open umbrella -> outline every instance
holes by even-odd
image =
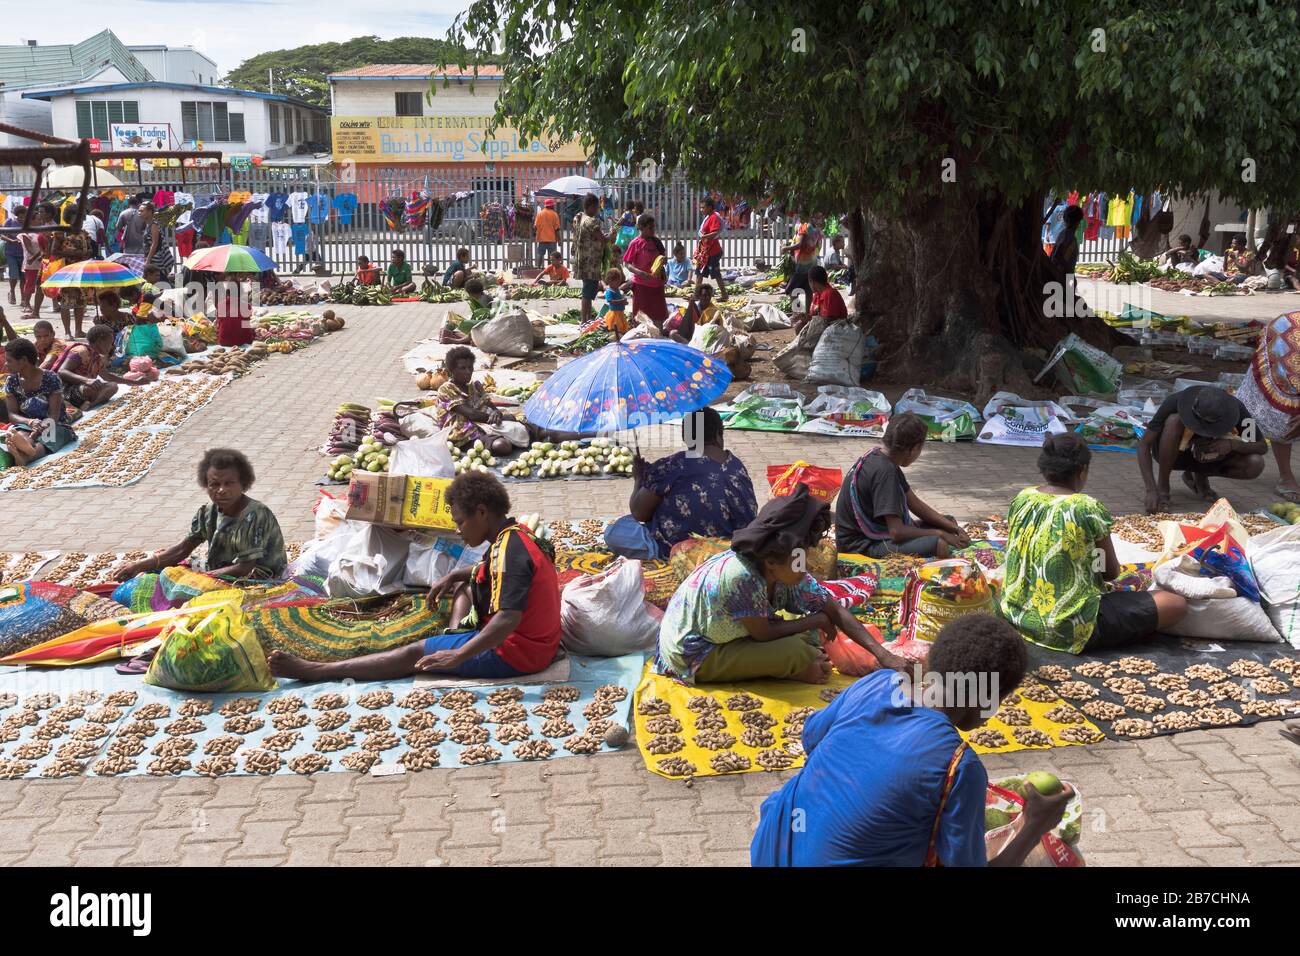
[[[143,255],[130,254],[124,253],[116,253],[108,256],[108,261],[114,262],[122,265],[136,273],[142,275],[147,262],[147,257]]]
[[[609,189],[595,180],[586,177],[573,175],[559,178],[536,191],[535,195],[546,197],[582,196],[592,192],[600,196]]]
[[[45,187],[53,189],[81,189],[85,180],[84,170],[78,166],[51,167],[44,178]],[[120,188],[126,186],[121,180],[107,170],[97,167],[92,167],[91,187],[103,189],[108,188]]]
[[[262,251],[251,247],[235,244],[225,244],[199,250],[193,253],[184,260],[184,266],[193,271],[228,273],[261,273],[275,268],[275,263]]]
[[[117,288],[139,285],[143,281],[140,275],[120,263],[102,260],[85,260],[66,265],[53,273],[42,285],[42,289],[51,290],[70,288]]]
[[[661,422],[697,410],[721,395],[733,377],[726,365],[717,358],[686,345],[667,340],[637,340],[605,346],[564,366],[547,380],[524,406],[525,418],[543,428],[584,433],[607,432]]]

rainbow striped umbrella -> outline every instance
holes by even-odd
[[[225,244],[199,250],[193,253],[184,260],[184,266],[193,271],[224,273],[261,273],[275,268],[275,263],[264,252],[251,247],[235,244]]]
[[[43,289],[54,290],[68,288],[117,288],[138,285],[143,281],[140,275],[120,263],[93,259],[76,262],[58,269],[41,285]]]

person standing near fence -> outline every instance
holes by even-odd
[[[726,285],[722,277],[720,266],[722,254],[722,248],[719,238],[722,228],[722,222],[716,211],[716,203],[712,198],[705,196],[701,203],[704,218],[699,228],[699,242],[695,256],[695,288],[697,295],[701,283],[705,278],[712,277],[717,281],[719,292],[719,301],[723,302],[727,301]]]
[[[582,211],[574,222],[574,277],[582,282],[581,299],[581,320],[584,325],[592,320],[593,301],[598,294],[607,241],[602,222],[598,215],[600,201],[595,194],[588,193],[584,198]]]
[[[548,262],[551,254],[558,250],[559,229],[561,225],[559,217],[555,210],[555,199],[547,198],[544,204],[544,208],[536,214],[533,225],[538,258],[542,264]]]

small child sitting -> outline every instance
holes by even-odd
[[[380,280],[380,270],[377,265],[373,265],[367,256],[360,254],[357,258],[357,267],[355,278],[358,284],[364,286],[371,286],[378,285]]]
[[[557,252],[551,252],[549,259],[549,264],[535,280],[532,284],[565,285],[568,281],[571,273],[563,264],[561,254]]]

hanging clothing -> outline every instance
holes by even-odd
[[[307,249],[307,240],[309,233],[309,226],[306,222],[300,223],[296,222],[291,225],[291,232],[294,251],[297,256],[305,256]]]
[[[276,222],[281,221],[284,217],[288,206],[289,194],[282,192],[270,192],[266,199],[266,207],[268,208],[271,222]]]
[[[287,256],[289,242],[291,237],[291,228],[289,224],[278,220],[270,225],[273,246],[275,255],[282,258]]]
[[[1105,194],[1095,193],[1089,195],[1084,203],[1085,223],[1084,236],[1085,241],[1094,241],[1098,239],[1100,228],[1102,224],[1102,204]]]
[[[355,193],[348,192],[336,195],[333,202],[333,206],[341,225],[350,225],[358,204],[358,199]]]
[[[309,221],[314,224],[322,223],[330,217],[331,205],[330,199],[326,194],[316,193],[308,197],[308,211]]]

